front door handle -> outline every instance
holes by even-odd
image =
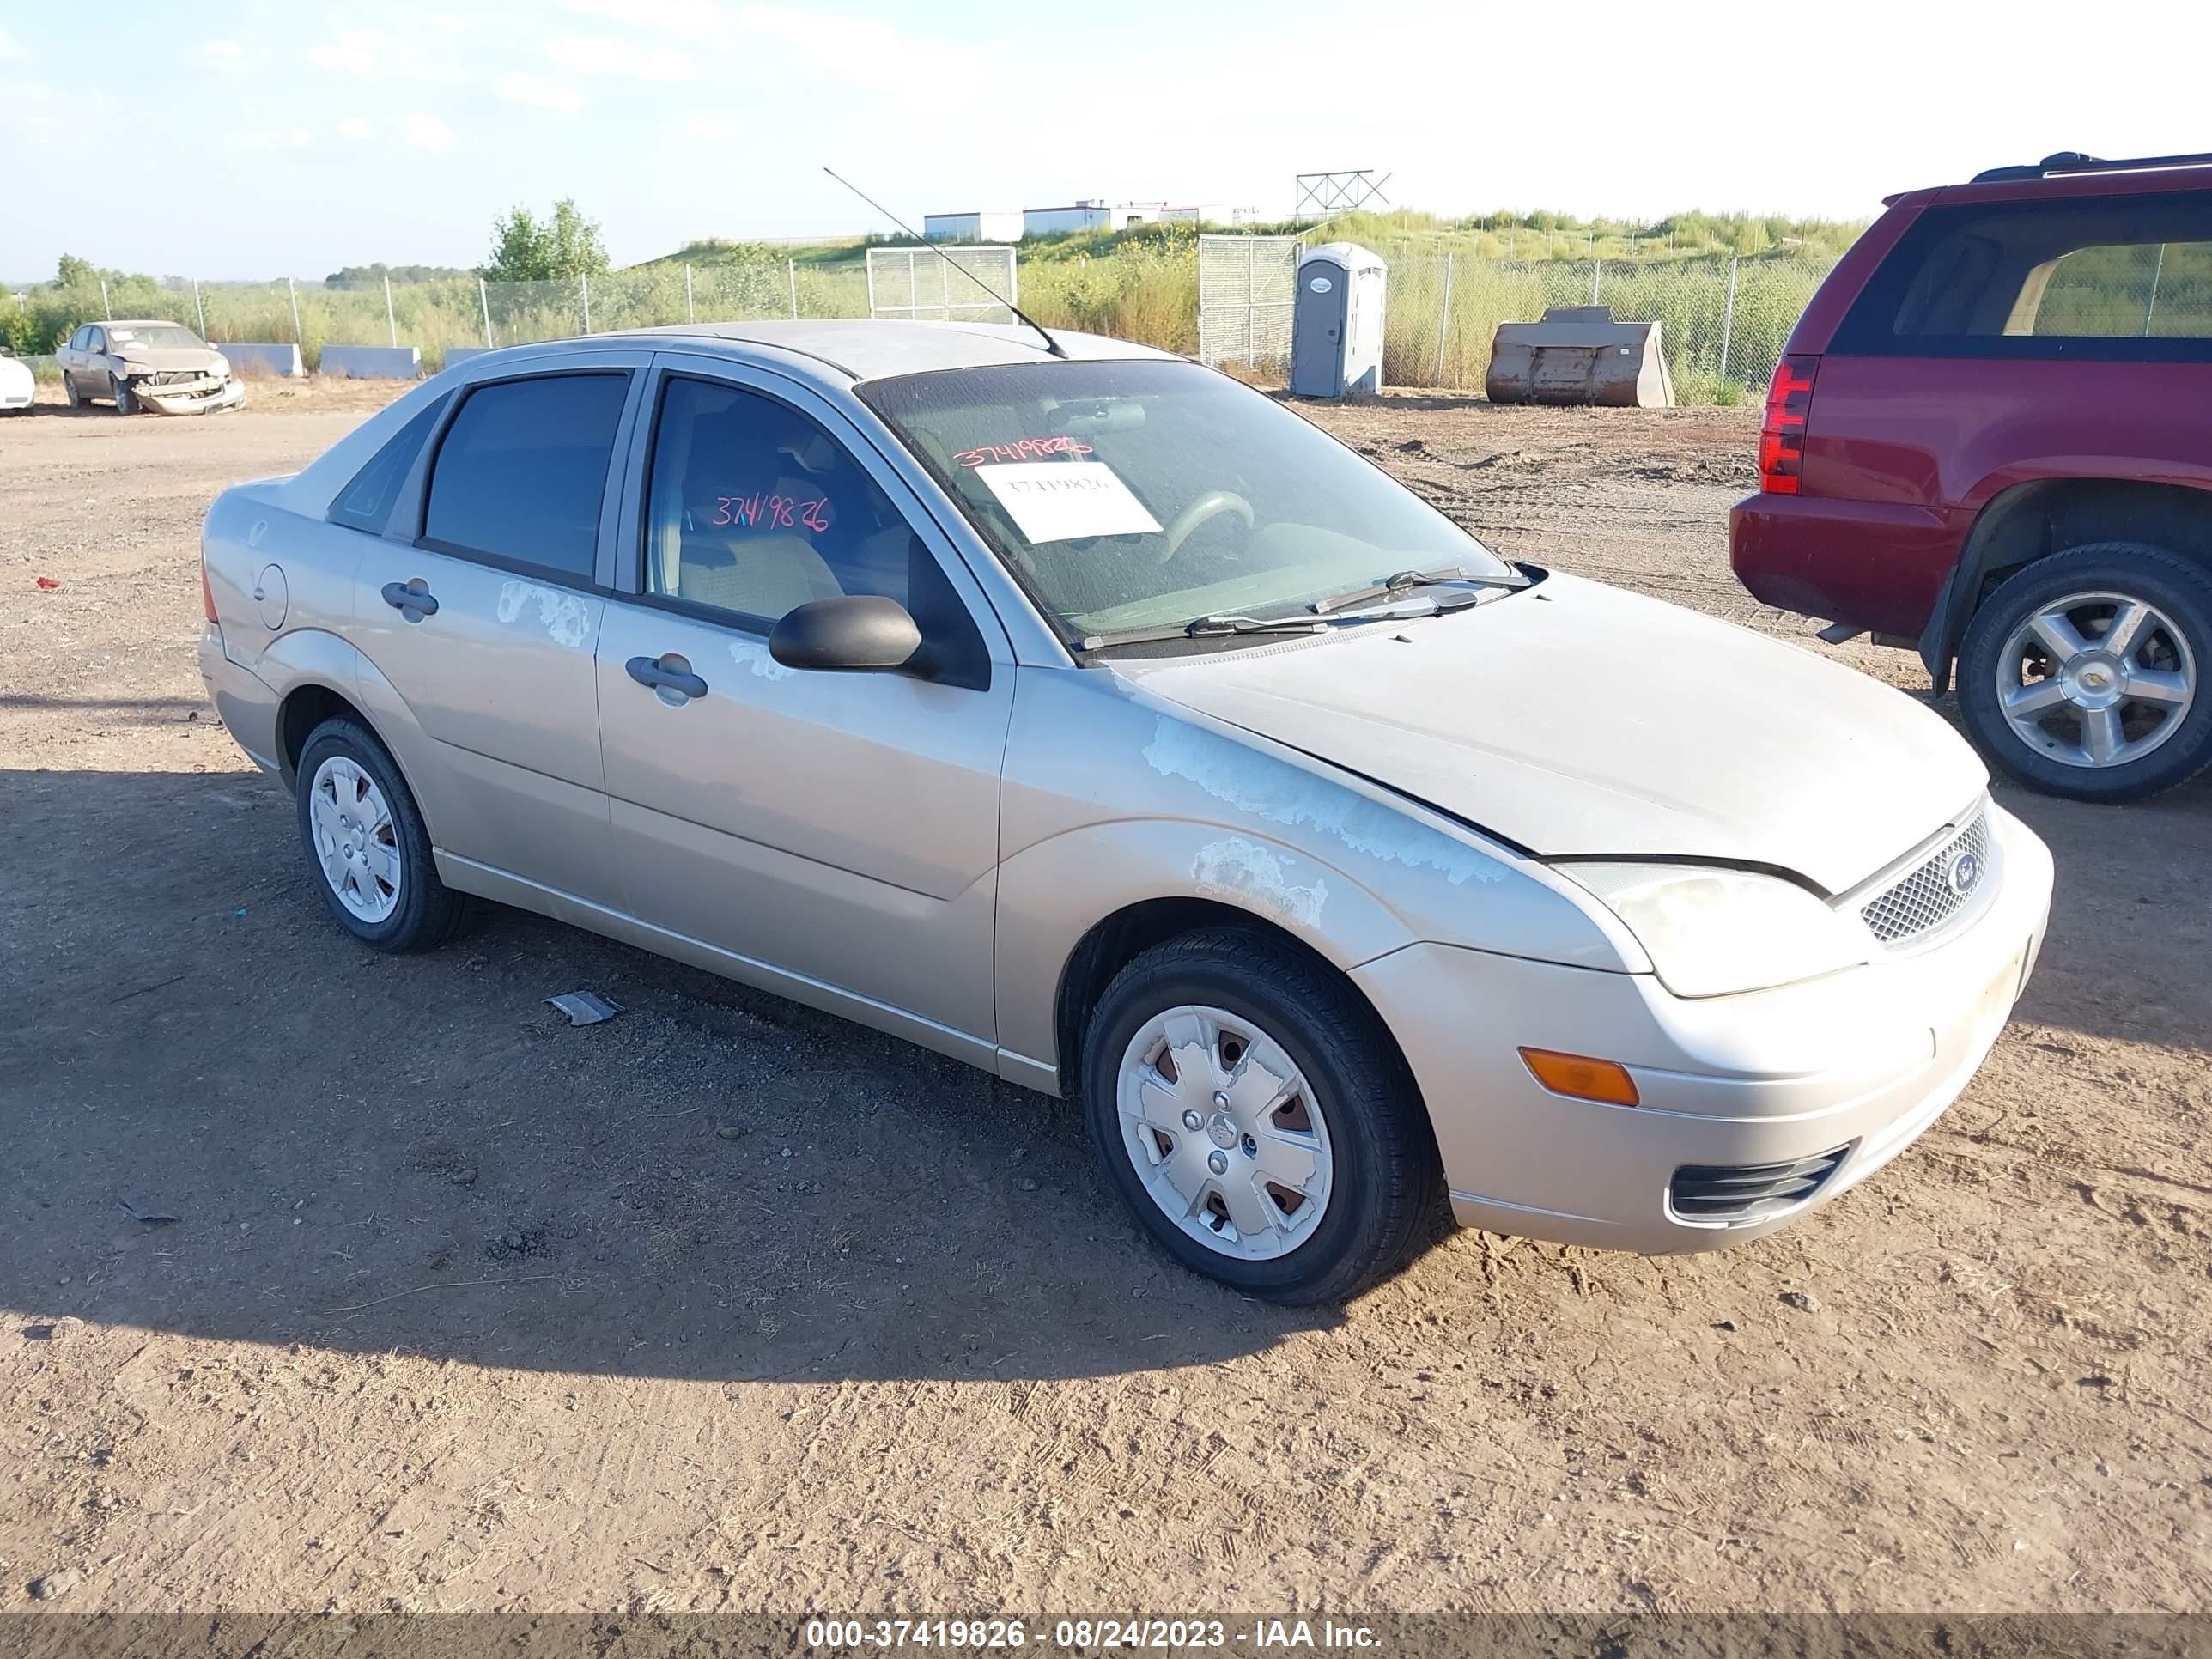
[[[435,614],[440,608],[438,600],[428,591],[423,580],[418,577],[410,580],[407,583],[390,582],[384,585],[380,592],[385,602],[401,611],[409,622],[420,622],[423,617]]]
[[[625,667],[629,676],[639,684],[660,692],[674,693],[683,702],[706,696],[709,689],[705,679],[690,671],[688,661],[680,655],[669,653],[658,659],[640,655],[628,659]]]

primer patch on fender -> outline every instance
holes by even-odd
[[[1328,892],[1325,882],[1317,878],[1310,886],[1293,884],[1289,866],[1294,861],[1262,843],[1239,836],[1213,842],[1200,848],[1193,866],[1193,877],[1200,891],[1211,896],[1241,898],[1281,921],[1317,927]]]
[[[975,473],[1006,509],[1024,538],[1033,544],[1082,538],[1158,532],[1162,527],[1109,465],[1096,461],[1030,462],[1003,463],[975,469]]]
[[[1263,820],[1291,826],[1308,826],[1363,855],[1415,868],[1435,868],[1450,884],[1503,880],[1506,868],[1482,853],[1374,801],[1182,722],[1163,716],[1143,755],[1163,776],[1185,778],[1224,804]]]
[[[728,654],[738,666],[747,669],[757,677],[772,681],[788,678],[796,672],[775,661],[766,647],[748,641],[732,640],[728,644]]]
[[[538,623],[556,643],[570,648],[581,647],[587,635],[591,617],[589,607],[584,599],[537,584],[519,580],[507,580],[501,584],[497,614],[501,623],[514,623],[534,602]]]

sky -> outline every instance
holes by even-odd
[[[1535,207],[1648,219],[1693,207],[1861,219],[1887,194],[2071,148],[2112,156],[2169,153],[2212,145],[2201,111],[2212,9],[2190,3],[1960,4],[1960,0],[1529,4],[1095,0],[1091,3],[889,4],[863,0],[447,0],[322,7],[312,0],[0,0],[0,280],[47,277],[64,250],[111,268],[206,278],[319,276],[348,264],[481,264],[496,214],[569,196],[599,222],[617,265],[659,256],[693,240],[850,234],[890,226],[823,175],[829,164],[912,222],[928,211],[1061,204],[1080,198],[1243,205],[1287,216],[1298,172],[1373,167],[1391,204],[1449,214]]]

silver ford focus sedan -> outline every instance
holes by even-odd
[[[1389,1273],[1414,1244],[1443,1192],[1460,1222],[1543,1239],[1659,1253],[1756,1238],[1880,1169],[1954,1100],[1992,1044],[2036,959],[2052,885],[2047,850],[1989,796],[1981,764],[1942,720],[1893,690],[1781,642],[1559,572],[1505,561],[1283,404],[1186,360],[1098,337],[974,325],[797,321],[597,337],[484,354],[418,386],[296,475],[228,489],[205,523],[204,672],[221,717],[248,756],[292,788],[307,858],[337,923],[373,948],[416,951],[448,937],[467,894],[529,908],[891,1032],[1082,1106],[1111,1182],[1166,1251],[1244,1292],[1290,1302],[1342,1298]]]

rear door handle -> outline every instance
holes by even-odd
[[[435,614],[440,608],[438,600],[428,591],[427,585],[422,578],[415,578],[404,584],[392,582],[384,585],[381,591],[384,602],[402,611],[409,622],[419,622],[423,617]]]
[[[704,697],[709,690],[706,680],[690,671],[688,661],[679,654],[669,653],[658,659],[640,655],[628,659],[625,667],[629,676],[639,684],[656,690],[672,692],[685,701]]]

